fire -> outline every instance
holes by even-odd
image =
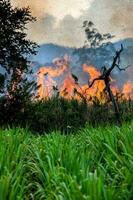
[[[116,86],[111,86],[111,89],[114,95],[118,95],[116,94],[120,93],[120,89]]]
[[[41,67],[38,71],[37,76],[38,74],[38,87],[39,85],[38,94],[39,98],[42,99],[48,98],[52,96],[53,88],[54,87],[56,87],[56,83],[53,79],[54,77],[58,77],[59,76],[65,71],[67,67],[66,63],[66,59],[64,63],[62,63],[62,60],[58,59],[57,59],[52,62],[55,64],[55,68],[50,67],[52,66],[47,66]]]
[[[72,99],[70,98],[74,97],[74,92],[75,88],[78,92],[79,89],[78,84],[77,86],[73,79],[71,74],[69,73],[65,80],[64,81],[63,85],[60,90],[60,95],[69,99]]]
[[[74,78],[72,76],[71,70],[69,64],[69,58],[68,60],[66,56],[65,61],[66,61],[65,65],[66,63],[66,69],[64,73],[64,81],[60,89],[60,95],[66,98],[70,99],[74,97],[74,90],[76,89],[78,91],[80,90],[79,86],[75,83]],[[76,98],[78,98],[77,96],[76,94]]]
[[[86,94],[92,97],[96,96],[100,101],[101,97],[101,94],[105,88],[105,84],[104,81],[98,80],[100,81],[96,81],[92,87],[88,89],[88,84],[87,84],[83,86],[83,90],[84,90],[88,93]],[[95,67],[91,66],[89,66],[86,64],[84,64],[83,67],[83,71],[89,74],[90,78],[89,76],[89,80],[90,84],[93,80],[101,75],[100,71],[98,71]]]
[[[124,84],[122,92],[127,99],[130,97],[132,100],[133,98],[133,83],[129,82],[128,82]]]
[[[51,97],[52,93],[53,86],[56,86],[56,83],[51,77],[50,75],[49,77],[47,73],[43,73],[43,70],[41,73],[39,70],[38,77],[38,87],[39,85],[38,94],[39,98],[41,99],[45,98],[44,99]]]
[[[94,66],[90,66],[86,64],[83,64],[83,71],[89,74],[90,75],[90,79],[88,80],[93,81],[93,79],[98,77],[99,75],[100,77],[100,72],[97,70],[96,69]]]
[[[88,84],[80,85],[76,83],[72,75],[70,67],[70,58],[66,55],[65,54],[64,58],[57,58],[53,60],[54,67],[48,66],[44,66],[39,69],[37,74],[38,78],[38,86],[40,86],[38,90],[38,94],[40,98],[41,99],[45,99],[53,96],[54,94],[54,89],[52,88],[56,88],[61,96],[68,99],[75,98],[80,99],[83,97],[87,99],[89,99],[95,97],[102,103],[106,102],[107,97],[105,92],[104,92],[106,87],[104,81],[100,80],[96,81],[93,86],[89,89],[89,82],[90,84],[93,80],[101,75],[101,72],[93,66],[90,66],[84,63],[82,67],[84,72],[88,74],[89,76]],[[114,95],[118,94],[119,93],[124,94],[124,98],[129,98],[133,99],[133,83],[131,82],[126,83],[122,86],[124,87],[120,89],[114,84],[116,84],[114,79],[110,78],[111,82],[111,89]],[[59,86],[57,83],[54,78],[56,77],[60,77],[62,75],[63,77],[63,81]],[[75,94],[74,92],[76,89],[77,93]]]
[[[74,89],[80,90],[77,84],[75,82],[72,76],[71,71],[69,65],[69,58],[66,54],[63,59],[57,58],[53,60],[53,65],[54,63],[55,68],[53,68],[50,66],[41,67],[38,71],[37,76],[38,74],[38,84],[39,88],[38,91],[38,95],[40,98],[41,99],[45,99],[51,97],[53,94],[53,87],[56,87],[57,85],[56,81],[53,80],[53,78],[58,77],[63,74],[64,75],[64,79],[63,83],[60,88],[60,96],[70,99],[73,97],[74,93]]]

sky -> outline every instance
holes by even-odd
[[[116,35],[115,40],[118,40],[126,38],[133,38],[133,25],[132,21],[133,17],[133,0],[11,0],[13,5],[13,6],[17,6],[21,7],[28,6],[31,8],[32,15],[36,17],[37,21],[35,23],[29,24],[28,31],[28,37],[33,40],[40,44],[49,43],[55,43],[61,45],[72,47],[78,47],[83,46],[85,39],[85,34],[82,25],[84,20],[89,20],[93,21],[95,25],[99,30],[100,32],[105,33],[111,33]]]

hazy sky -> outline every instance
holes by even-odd
[[[33,15],[37,17],[37,22],[30,25],[28,33],[30,38],[34,40],[40,44],[43,43],[56,43],[61,45],[74,46],[78,47],[83,45],[85,40],[85,36],[84,32],[82,28],[83,21],[87,19],[93,21],[98,29],[104,33],[109,32],[116,35],[116,40],[129,37],[133,37],[133,25],[132,21],[133,17],[133,0],[12,0],[13,5],[20,6],[20,7],[25,6],[30,6]]]

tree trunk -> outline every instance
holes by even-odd
[[[111,90],[110,85],[109,83],[105,83],[106,85],[106,89],[109,95],[109,97],[112,103],[114,109],[116,120],[116,121],[118,124],[119,126],[121,124],[120,113],[118,105]]]

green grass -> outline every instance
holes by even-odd
[[[19,128],[1,130],[0,133],[0,200],[24,200],[22,199],[31,200],[100,200],[129,200],[133,199],[133,123],[123,125],[121,128],[117,127],[94,128],[88,127],[80,131],[75,135],[63,135],[54,132],[49,135],[39,136],[34,136],[27,131]]]

